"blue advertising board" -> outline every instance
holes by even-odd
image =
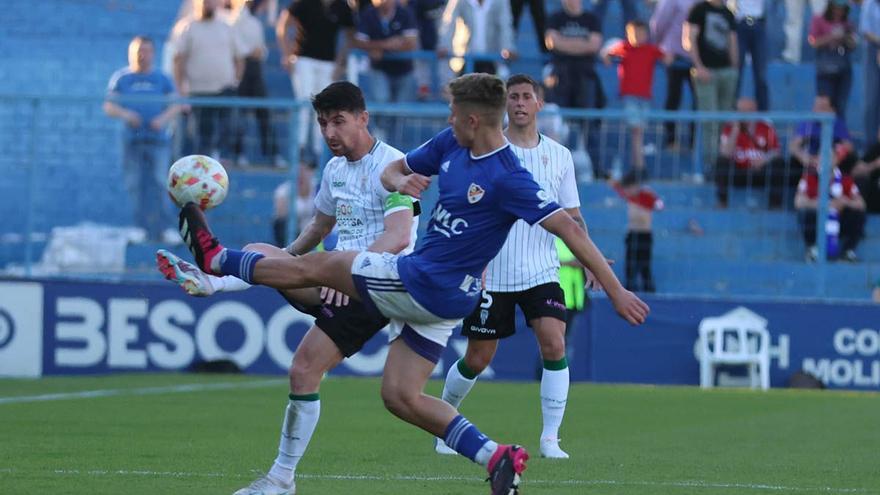
[[[285,374],[297,344],[314,320],[296,311],[271,289],[259,288],[205,298],[191,298],[174,286],[163,283],[117,283],[66,281],[6,281],[0,281],[0,376],[32,376],[147,371],[184,371],[200,361],[230,359],[247,373]],[[616,316],[607,298],[595,298],[589,309],[576,318],[569,340],[571,379],[578,381],[661,384],[698,384],[699,366],[696,351],[697,329],[702,318],[720,316],[736,308],[765,321],[771,336],[771,382],[774,387],[785,386],[791,374],[802,369],[815,375],[832,388],[880,390],[880,305],[818,302],[765,302],[653,297],[646,299],[653,309],[646,325],[634,328]],[[517,334],[501,343],[495,360],[482,376],[505,380],[533,380],[540,372],[540,358],[534,337],[519,314]],[[344,361],[333,374],[372,376],[381,374],[387,350],[387,334],[383,331],[371,340],[360,353]],[[441,377],[452,363],[465,353],[466,339],[454,334],[434,374]],[[735,373],[721,372],[718,381],[736,384],[739,379]]]

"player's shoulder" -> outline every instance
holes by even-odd
[[[572,161],[572,157],[571,150],[557,141],[541,133],[541,141],[538,145],[550,155],[552,159],[562,160],[561,164]]]
[[[547,149],[558,150],[570,154],[570,150],[568,148],[557,141],[544,134],[540,134],[540,141],[539,146]]]
[[[374,155],[377,159],[373,162],[383,166],[386,165],[392,161],[402,158],[405,154],[398,149],[378,139],[376,146],[373,152]]]

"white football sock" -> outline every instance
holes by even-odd
[[[320,400],[295,400],[291,399],[287,407],[280,437],[278,456],[269,472],[269,475],[288,484],[293,481],[297,464],[305,453],[312,435],[316,428],[320,413]]]
[[[457,409],[463,400],[472,388],[476,381],[476,377],[472,379],[468,379],[461,374],[458,368],[458,362],[456,362],[450,368],[447,374],[442,394],[442,399]]]
[[[208,274],[206,274],[209,281],[216,292],[227,292],[242,291],[251,287],[252,285],[236,277],[229,275],[220,277]]]
[[[482,466],[487,466],[492,456],[495,452],[499,446],[495,441],[489,440],[484,444],[476,454],[474,461],[478,464]]]
[[[569,368],[567,367],[561,370],[553,370],[543,369],[540,390],[542,415],[543,417],[543,427],[541,438],[558,438],[558,432],[564,416],[569,388]]]

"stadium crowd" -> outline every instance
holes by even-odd
[[[186,96],[266,96],[265,67],[272,42],[265,39],[266,27],[274,25],[281,66],[289,75],[295,97],[309,97],[334,80],[358,78],[370,102],[411,102],[444,99],[431,91],[450,78],[469,70],[506,75],[508,64],[519,59],[518,26],[527,1],[510,0],[295,0],[280,9],[273,0],[195,0],[184,4],[164,50],[177,93]],[[597,62],[618,64],[619,90],[631,152],[627,162],[639,182],[647,180],[644,153],[645,113],[651,109],[653,67],[660,62],[666,73],[665,111],[682,107],[685,86],[689,87],[691,108],[700,111],[766,112],[774,109],[768,83],[767,2],[763,0],[620,0],[625,39],[605,37],[612,27],[603,25],[608,0],[562,0],[558,11],[545,12],[545,2],[530,0],[529,5],[547,102],[563,108],[601,109],[611,100],[597,72]],[[842,176],[831,183],[832,207],[848,220],[840,224],[848,241],[839,256],[852,261],[866,212],[880,212],[880,170],[878,122],[880,115],[880,0],[812,0],[812,19],[806,28],[802,22],[805,0],[786,0],[785,49],[779,57],[785,62],[800,63],[803,35],[814,52],[817,99],[811,110],[834,112],[834,174]],[[771,121],[701,123],[703,172],[715,180],[719,208],[727,207],[730,187],[766,188],[769,209],[796,207],[804,221],[807,258],[815,258],[815,232],[805,227],[815,215],[815,200],[803,201],[818,166],[819,125],[805,122],[783,137]],[[209,153],[229,163],[249,164],[243,149],[242,116],[220,107],[183,108],[189,119],[182,151]],[[605,179],[614,174],[599,155],[599,120],[573,126],[567,144],[583,143],[595,178]],[[857,57],[862,57],[864,133],[855,140],[844,122]],[[288,167],[275,139],[269,110],[255,110],[262,162]],[[695,124],[664,123],[660,141],[667,152],[687,151],[695,144]],[[319,131],[304,109],[299,126],[303,160],[313,168],[323,153]],[[379,135],[398,124],[392,119],[377,120]],[[745,94],[743,79],[750,73],[754,95]],[[149,125],[116,112],[133,127]],[[852,4],[861,4],[858,20],[849,14]],[[841,197],[836,183],[852,184]],[[361,55],[363,63],[353,63],[352,52]],[[111,83],[111,93],[128,91]],[[860,213],[849,223],[851,209]],[[154,88],[167,94],[167,85]],[[705,180],[700,172],[693,179]]]

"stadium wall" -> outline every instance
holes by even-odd
[[[178,371],[190,369],[199,361],[230,359],[249,374],[284,374],[290,362],[296,345],[313,321],[264,288],[200,299],[188,297],[176,287],[162,283],[127,283],[32,280],[0,280],[0,376],[29,377],[147,371]],[[802,369],[819,377],[830,388],[880,390],[880,306],[823,301],[769,302],[738,299],[647,298],[653,313],[644,327],[632,327],[616,317],[607,299],[599,298],[575,322],[571,335],[571,379],[578,381],[680,385],[698,384],[697,331],[700,320],[742,307],[767,320],[771,338],[771,386],[784,387],[791,374]],[[491,368],[484,373],[484,377],[505,380],[532,380],[541,369],[534,337],[527,331],[520,314],[517,334],[504,342]],[[370,341],[362,352],[341,364],[333,374],[373,376],[381,374],[386,351],[384,332]],[[455,335],[434,373],[440,377],[464,352],[467,341]],[[731,384],[741,383],[741,377],[722,371],[719,381]]]

